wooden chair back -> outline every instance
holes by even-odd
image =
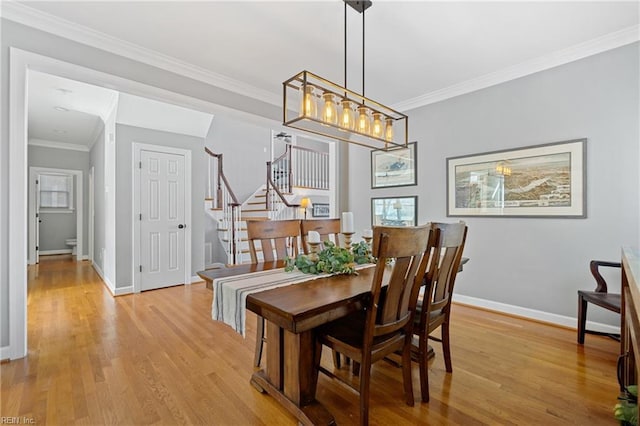
[[[372,253],[377,259],[376,271],[372,285],[372,306],[378,309],[369,309],[367,320],[367,329],[365,333],[365,345],[376,337],[394,333],[401,329],[406,328],[408,334],[411,329],[413,316],[421,283],[426,271],[429,258],[428,248],[432,248],[437,233],[433,231],[430,225],[414,227],[396,227],[382,226],[374,227]],[[384,273],[387,268],[387,259],[394,259],[388,281],[384,296],[381,300],[381,291]]]
[[[340,229],[340,219],[336,218],[332,219],[306,220],[301,220],[301,235],[302,247],[304,254],[309,254],[309,248],[307,242],[307,238],[309,231],[315,231],[319,233],[321,242],[330,241],[337,245],[340,245],[339,239]]]
[[[468,228],[463,221],[456,223],[432,223],[433,227],[439,231],[438,240],[436,244],[426,277],[426,289],[424,295],[420,322],[422,328],[430,331],[434,329],[443,322],[450,312],[450,304],[456,278],[462,258]],[[423,328],[422,325],[428,325]]]
[[[300,220],[278,220],[256,221],[247,221],[247,232],[249,244],[249,249],[252,263],[258,263],[257,251],[258,252],[257,244],[260,244],[261,249],[264,261],[272,261],[284,259],[287,256],[296,257],[299,251],[298,244],[299,246],[298,238],[300,235]]]

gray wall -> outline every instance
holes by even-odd
[[[105,128],[103,125],[101,133],[98,136],[90,152],[90,167],[94,167],[94,257],[93,262],[102,272],[104,269],[104,254],[102,249],[106,246],[105,238],[106,233],[105,210],[106,212],[105,195]]]
[[[83,174],[83,251],[82,255],[88,254],[88,213],[89,199],[88,194],[89,152],[51,148],[29,145],[28,150],[28,167],[43,167],[74,170],[81,170]],[[67,238],[76,237],[76,217],[75,213],[43,213],[40,238],[40,250],[66,249],[70,248],[63,242]]]
[[[116,252],[116,288],[132,286],[132,220],[133,216],[132,195],[133,176],[132,171],[132,142],[179,148],[192,151],[192,165],[191,169],[192,187],[192,216],[187,225],[191,227],[192,237],[192,260],[191,271],[193,275],[204,268],[204,236],[205,232],[203,207],[205,195],[205,183],[201,176],[206,175],[206,163],[204,151],[204,139],[185,135],[142,128],[124,125],[116,124]]]
[[[418,186],[375,190],[369,188],[369,151],[355,147],[350,149],[350,164],[349,208],[355,212],[356,230],[370,226],[370,198],[374,196],[419,195],[419,223],[435,220],[456,221],[460,218],[446,218],[446,158],[450,157],[587,137],[587,219],[517,218],[463,218],[470,225],[465,255],[471,259],[456,283],[457,293],[479,298],[571,317],[576,317],[577,290],[596,288],[587,266],[591,259],[620,260],[620,247],[626,245],[637,246],[639,241],[639,103],[638,43],[559,67],[476,92],[410,111],[411,139],[418,141]],[[591,307],[593,313],[588,319],[618,325],[619,318]],[[613,282],[614,290],[619,284],[619,279]]]

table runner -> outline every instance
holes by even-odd
[[[297,270],[285,273],[284,268],[271,270],[214,279],[212,284],[213,288],[212,315],[213,320],[221,321],[230,326],[237,332],[245,336],[246,299],[249,294],[284,286],[291,285],[329,276],[333,274],[320,274],[316,275],[306,274]],[[374,266],[373,264],[356,265],[356,270]]]

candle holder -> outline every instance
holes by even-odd
[[[347,250],[351,250],[352,234],[353,236],[354,232],[342,232],[342,233],[344,236],[345,247]]]
[[[371,237],[367,237],[363,236],[363,239],[367,245],[369,249],[370,252],[372,248],[371,246],[371,243],[373,238]]]
[[[316,262],[318,261],[318,257],[319,247],[321,243],[317,242],[308,242],[309,248],[309,253],[308,257],[310,261]]]

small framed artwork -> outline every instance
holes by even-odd
[[[330,211],[329,204],[321,203],[313,203],[312,214],[313,217],[329,217],[330,215]]]
[[[371,213],[372,211],[372,226],[417,226],[417,196],[408,196],[406,197],[394,197],[372,198]]]
[[[416,142],[412,142],[406,147],[395,148],[387,150],[375,150],[371,151],[371,185],[372,189],[379,188],[417,185],[416,154]]]
[[[447,216],[525,217],[549,217],[586,218],[586,138],[555,143],[458,157],[447,158]]]

